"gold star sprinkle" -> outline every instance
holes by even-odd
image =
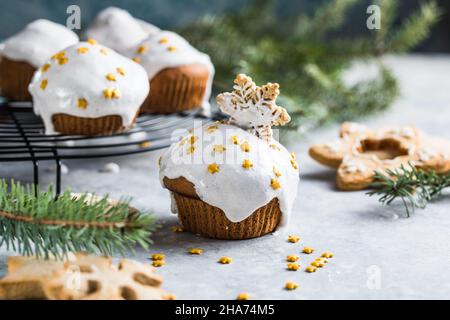
[[[215,174],[215,173],[219,172],[219,165],[217,164],[211,164],[209,165],[208,166],[208,170],[211,174]]]
[[[147,148],[151,146],[151,145],[150,141],[143,141],[145,142],[141,142],[139,145],[140,148]]]
[[[236,145],[239,145],[239,140],[238,136],[232,136],[231,139],[232,143]]]
[[[152,264],[154,267],[162,267],[165,263],[165,261],[163,260],[155,260],[157,261],[153,261]]]
[[[97,41],[91,38],[90,37],[87,41],[88,43],[92,45],[96,45],[97,43]]]
[[[193,255],[199,255],[203,254],[203,249],[197,248],[193,248],[189,250],[189,253]]]
[[[287,269],[291,271],[297,271],[300,267],[300,265],[295,263],[288,263],[287,265]]]
[[[138,54],[142,54],[146,52],[147,51],[147,47],[144,45],[142,45],[138,47],[137,52]]]
[[[291,159],[291,162],[290,160],[292,167],[296,170],[298,170],[298,166],[297,162],[293,159]]]
[[[100,51],[101,54],[106,55],[108,54],[108,50],[105,48],[101,48]]]
[[[236,300],[248,300],[250,299],[250,295],[247,293],[241,293],[237,296]]]
[[[299,260],[299,256],[295,255],[288,255],[286,259],[289,262],[295,262]]]
[[[322,254],[321,256],[325,258],[333,258],[334,256],[334,254],[332,252],[328,251],[327,251],[323,253]]]
[[[296,242],[300,241],[300,237],[299,236],[289,235],[288,238],[288,242],[293,243],[298,243]]]
[[[78,49],[77,47],[77,52],[80,54],[84,54],[88,52],[89,48],[85,47],[79,47]]]
[[[176,300],[176,296],[172,294],[166,294],[168,295],[164,295],[163,298],[163,299],[168,300]]]
[[[305,271],[309,273],[313,273],[317,271],[317,267],[311,265],[307,267],[306,267]]]
[[[225,256],[221,257],[218,261],[219,263],[224,264],[229,264],[233,261],[232,260],[230,257]]]
[[[191,145],[195,144],[198,139],[198,137],[193,135],[194,136],[190,136],[189,141],[189,142]]]
[[[58,59],[57,60],[59,65],[63,65],[67,63],[68,62],[68,58],[66,57],[62,57]]]
[[[77,102],[77,103],[78,108],[85,110],[87,108],[88,104],[87,100],[84,98],[79,98]]]
[[[118,73],[123,76],[125,76],[125,72],[123,68],[119,67],[116,68],[117,73]]]
[[[310,247],[304,247],[302,251],[302,252],[306,254],[310,254],[314,252],[315,250],[314,248]]]
[[[116,81],[116,79],[115,75],[111,74],[113,73],[109,73],[105,76],[108,81]]]
[[[163,44],[168,43],[169,40],[166,38],[161,38],[159,41],[160,44]]]
[[[163,260],[165,259],[165,255],[161,253],[157,253],[159,254],[152,254],[151,259],[154,261]]]
[[[328,259],[326,258],[320,257],[318,258],[317,258],[313,261],[318,261],[322,262],[326,264],[328,263]]]
[[[119,90],[120,89],[106,88],[108,89],[104,89],[103,92],[104,97],[109,100],[113,99],[117,99],[120,98],[121,94]]]
[[[298,288],[300,286],[297,283],[293,282],[286,282],[285,287],[285,289],[290,290],[294,290]]]
[[[49,63],[44,64],[41,68],[41,72],[47,72],[51,66]]]
[[[137,63],[140,63],[141,61],[140,57],[135,57],[131,59],[133,60],[133,61]]]
[[[251,160],[245,159],[243,162],[242,167],[246,169],[247,170],[251,169],[253,166],[253,162],[252,164]]]
[[[207,131],[207,133],[211,133],[215,132],[218,128],[218,126],[216,125],[210,125],[212,126],[208,126]]]
[[[251,151],[251,147],[249,143],[246,141],[241,144],[241,148],[243,152],[249,152]]]
[[[227,149],[222,145],[214,145],[213,147],[213,151],[217,153],[222,153]]]
[[[275,167],[273,167],[273,172],[277,178],[281,176],[282,176],[281,172]]]
[[[195,151],[195,147],[192,145],[188,147],[187,154],[193,154]]]
[[[47,79],[43,79],[41,82],[40,87],[42,90],[45,90],[48,84],[48,80]]]
[[[64,58],[66,53],[64,51],[60,51],[62,52],[59,52],[55,54],[51,57],[51,59],[56,60],[63,58]]]
[[[312,266],[319,268],[321,268],[325,266],[325,263],[324,262],[319,260],[316,260],[312,262],[311,265]]]
[[[281,189],[281,185],[280,183],[277,179],[273,179],[272,177],[271,182],[271,187],[275,190],[279,189],[280,187]]]
[[[172,226],[171,229],[172,232],[176,233],[180,233],[184,232],[184,231],[183,227],[179,226]]]
[[[282,150],[275,144],[270,144],[270,146],[271,148],[277,150],[278,151]]]
[[[170,52],[173,52],[177,50],[177,48],[173,46],[170,46],[166,49]]]

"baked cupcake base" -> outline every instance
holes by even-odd
[[[208,84],[209,74],[208,69],[201,65],[186,65],[178,67],[165,69],[159,72],[154,78],[150,80],[150,93],[142,105],[140,111],[143,113],[159,113],[164,114],[180,112],[201,107]]]
[[[36,69],[35,67],[26,62],[20,61],[15,61],[0,55],[0,94],[8,99],[12,101],[31,101],[31,96],[28,90],[28,86],[31,81]]]
[[[113,115],[94,118],[88,118],[78,117],[66,114],[56,114],[52,116],[52,120],[55,132],[68,135],[86,135],[90,136],[99,135],[111,135],[115,133],[123,132],[126,128],[123,126],[121,117],[117,115]],[[134,125],[137,115],[136,115],[133,120],[132,124]]]
[[[241,240],[259,237],[274,232],[280,222],[282,213],[279,207],[279,200],[275,198],[267,204],[253,212],[249,217],[242,221],[237,223],[231,222],[226,216],[222,210],[207,203],[199,199],[195,192],[194,186],[184,178],[172,179],[164,178],[164,183],[171,192],[176,203],[179,219],[186,230],[192,233],[216,239],[233,240]]]

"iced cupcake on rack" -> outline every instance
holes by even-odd
[[[86,37],[95,39],[100,43],[115,50],[120,53],[124,54],[144,40],[147,36],[155,34],[160,32],[160,29],[153,25],[142,20],[134,18],[128,11],[115,7],[109,7],[99,12],[91,26],[86,30]]]
[[[28,91],[28,86],[37,68],[43,64],[56,52],[79,41],[78,36],[73,32],[64,26],[44,19],[39,19],[27,25],[23,30],[7,39],[0,46],[0,94],[9,99],[15,101],[27,101],[32,99]]]
[[[207,112],[209,109],[209,100],[211,92],[211,87],[214,74],[214,67],[208,55],[204,54],[193,47],[183,38],[174,32],[167,31],[163,31],[148,37],[127,53],[127,56],[143,66],[147,72],[149,81],[152,88],[151,93],[143,104],[141,111],[144,112],[165,113],[164,114],[184,111],[195,108],[202,107]]]
[[[35,113],[41,116],[44,122],[47,134],[59,133],[73,135],[108,135],[128,129],[133,126],[140,106],[148,94],[149,88],[146,72],[140,65],[108,48],[99,44],[95,40],[91,39],[86,42],[81,42],[53,55],[35,74],[29,88],[33,98]]]
[[[252,79],[244,75],[238,75],[235,81],[234,91],[217,96],[217,102],[222,111],[230,115],[229,121],[205,125],[196,128],[179,142],[173,144],[160,159],[160,177],[162,185],[172,193],[172,209],[178,216],[185,229],[193,233],[220,239],[242,239],[258,237],[273,232],[276,228],[287,224],[297,192],[299,173],[295,155],[289,152],[273,138],[272,126],[283,125],[291,120],[285,109],[276,105],[276,99],[279,93],[279,85],[270,83],[260,87],[256,86]]]

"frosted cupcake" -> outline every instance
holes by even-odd
[[[28,91],[28,86],[36,69],[40,66],[56,52],[79,41],[78,36],[73,32],[62,25],[43,19],[39,19],[27,25],[23,30],[7,39],[0,46],[0,89],[1,95],[11,100],[18,101],[27,101],[32,99]]]
[[[115,7],[108,7],[100,12],[95,19],[91,26],[86,30],[86,37],[95,39],[100,43],[115,50],[120,53],[124,54],[137,45],[148,36],[154,34],[159,33],[160,29],[153,25],[139,19],[134,18],[128,11]]]
[[[273,139],[271,126],[285,124],[291,120],[285,109],[277,106],[275,100],[279,93],[279,85],[270,83],[258,88],[249,77],[239,74],[235,81],[234,91],[217,96],[217,102],[222,111],[230,115],[229,122],[209,124],[196,128],[179,142],[172,145],[160,159],[160,177],[162,185],[172,193],[172,209],[178,216],[185,229],[193,233],[220,239],[242,239],[258,237],[273,232],[276,228],[287,224],[297,192],[299,177],[298,166],[294,155],[290,153],[279,143]]]
[[[151,35],[126,54],[126,55],[142,65],[147,72],[152,91],[144,103],[141,112],[169,113],[185,111],[191,109],[201,107],[207,111],[209,110],[209,100],[211,92],[211,87],[214,74],[214,68],[209,56],[199,51],[193,47],[184,39],[175,33],[168,31],[163,31],[159,33]]]
[[[41,116],[44,122],[47,134],[60,133],[72,135],[107,135],[131,128],[135,121],[140,106],[148,94],[149,88],[146,72],[140,65],[108,48],[99,44],[94,40],[89,40],[69,47],[51,57],[35,74],[29,88],[33,98],[35,113]]]

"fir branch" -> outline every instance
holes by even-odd
[[[258,83],[275,81],[280,83],[284,105],[291,113],[292,121],[289,128],[296,126],[301,132],[328,121],[341,120],[337,115],[344,115],[350,119],[386,109],[398,95],[396,79],[380,62],[378,77],[369,82],[362,81],[351,87],[344,85],[341,75],[355,59],[372,59],[386,53],[404,52],[424,40],[439,17],[439,9],[433,1],[424,5],[406,21],[400,29],[393,26],[396,16],[396,6],[394,0],[384,0],[379,2],[382,14],[381,29],[359,36],[350,38],[335,32],[344,24],[348,12],[358,4],[356,0],[336,0],[326,2],[310,16],[303,13],[290,14],[281,18],[275,15],[274,0],[254,0],[247,9],[220,16],[208,16],[184,27],[178,31],[195,46],[209,54],[216,68],[214,83],[214,93],[229,91],[229,81],[238,73],[248,73]],[[308,70],[309,65],[316,65],[322,76],[327,78],[330,83],[328,87]]]
[[[117,202],[110,201],[107,196],[94,201],[87,194],[76,198],[68,190],[55,199],[53,190],[50,186],[47,191],[34,193],[34,189],[30,185],[24,186],[11,180],[9,192],[6,180],[0,180],[0,246],[5,245],[7,249],[12,249],[23,255],[34,255],[47,258],[52,255],[58,258],[64,257],[68,252],[77,252],[98,253],[106,255],[123,254],[133,249],[137,245],[147,249],[151,243],[150,236],[157,226],[153,217],[148,214],[129,209],[129,199],[124,199]]]
[[[418,12],[413,13],[403,24],[399,30],[395,31],[385,45],[386,51],[393,53],[402,53],[416,46],[428,37],[432,27],[437,23],[442,13],[441,9],[437,6],[436,2],[433,1],[428,3],[422,4]]]
[[[379,201],[383,204],[388,205],[398,198],[403,202],[408,217],[410,217],[410,213],[414,212],[415,208],[425,208],[428,202],[441,195],[443,190],[450,187],[450,175],[439,175],[433,171],[428,171],[417,169],[410,164],[409,166],[403,166],[397,170],[389,170],[384,173],[376,172],[375,177],[375,181],[372,185],[376,190],[366,193],[370,196],[380,196]]]

